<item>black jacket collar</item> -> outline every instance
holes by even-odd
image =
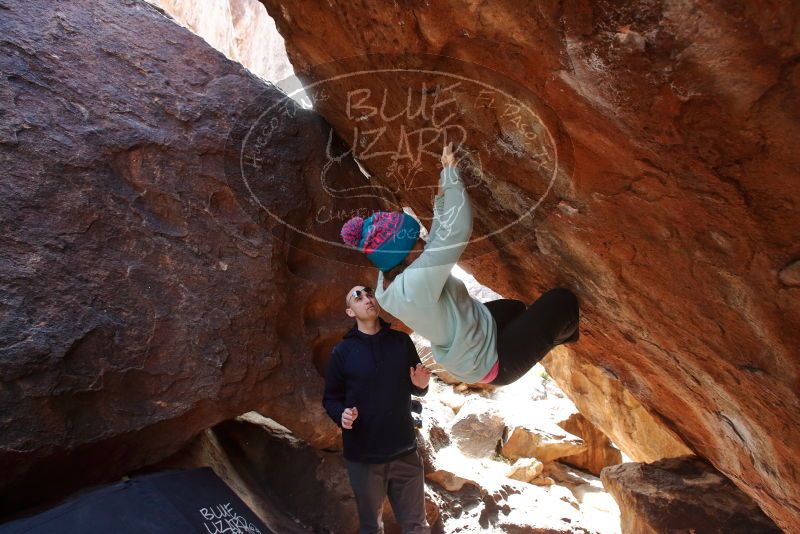
[[[358,329],[357,323],[354,323],[350,330],[343,336],[343,339],[354,337],[364,339],[366,339],[373,336],[362,332]],[[379,317],[379,322],[381,326],[380,330],[374,335],[383,335],[391,328],[391,323],[387,322],[383,318]]]

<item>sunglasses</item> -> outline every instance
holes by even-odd
[[[374,289],[367,287],[363,287],[365,288],[355,290],[350,293],[348,298],[352,298],[358,301],[362,295],[370,296],[374,296]]]

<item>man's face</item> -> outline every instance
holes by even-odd
[[[370,320],[378,316],[380,310],[379,305],[373,293],[368,293],[364,291],[364,286],[358,285],[352,288],[348,293],[346,298],[347,306],[346,312],[348,316],[361,320]],[[356,290],[360,292],[358,296],[353,295]]]

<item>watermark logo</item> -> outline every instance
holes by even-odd
[[[442,56],[418,55],[367,55],[311,67],[277,84],[284,94],[270,93],[234,127],[228,148],[236,163],[228,168],[228,181],[248,199],[249,209],[257,211],[258,219],[319,251],[351,248],[338,235],[343,224],[352,217],[366,218],[378,211],[406,211],[414,214],[431,233],[432,246],[463,248],[464,240],[477,245],[482,254],[530,232],[532,216],[553,187],[559,168],[559,148],[552,130],[557,122],[524,85],[491,69]],[[452,145],[457,173],[442,173],[443,147]],[[475,222],[473,232],[466,236],[455,231],[469,215]],[[443,184],[447,202],[434,214],[434,197]],[[321,127],[315,112],[323,115],[333,127]]]

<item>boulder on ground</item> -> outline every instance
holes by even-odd
[[[586,445],[586,450],[578,454],[562,457],[560,461],[599,476],[604,467],[621,463],[622,459],[621,451],[612,444],[608,437],[579,412],[575,412],[563,421],[556,423],[563,429],[581,438]]]
[[[601,478],[604,486],[612,494],[619,505],[623,532],[647,534],[659,534],[667,532],[691,532],[715,534],[781,533],[780,529],[768,518],[751,498],[742,492],[729,480],[706,461],[695,455],[661,460],[650,464],[638,463],[627,463],[605,468],[602,472]]]
[[[473,397],[466,402],[451,423],[450,430],[451,439],[465,455],[476,457],[488,457],[495,453],[503,434],[505,427],[505,423],[496,407],[490,401],[477,397]]]
[[[534,458],[520,458],[510,468],[507,473],[507,477],[516,480],[529,483],[541,475],[543,468],[543,463]]]
[[[508,429],[507,438],[502,445],[501,454],[507,458],[515,460],[519,458],[536,458],[542,462],[547,463],[563,457],[583,453],[586,449],[585,443],[578,437],[558,428],[550,429],[537,428],[530,425],[518,425]]]

